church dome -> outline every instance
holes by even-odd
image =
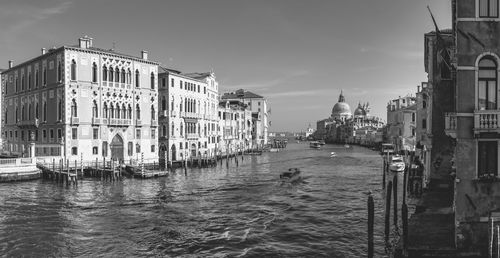
[[[350,117],[352,113],[351,112],[350,106],[345,102],[345,99],[342,93],[342,91],[340,95],[339,94],[339,99],[332,109],[332,118],[337,118],[346,117],[346,118]]]
[[[361,105],[362,104],[358,104],[358,106],[355,110],[354,112],[354,116],[366,116],[366,112]]]

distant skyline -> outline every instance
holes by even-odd
[[[149,59],[159,62],[164,66],[186,72],[214,71],[219,82],[221,94],[242,88],[266,97],[272,111],[270,131],[302,131],[310,124],[315,128],[316,121],[328,117],[342,90],[353,112],[359,102],[370,102],[372,114],[386,119],[386,104],[391,99],[415,93],[418,84],[427,80],[423,64],[424,34],[435,29],[426,6],[430,5],[440,29],[451,28],[451,2],[441,0],[352,0],[348,1],[310,0],[251,0],[170,1],[158,0],[88,0],[84,1],[40,0],[9,0],[0,2],[0,68],[7,68],[8,59],[18,64],[39,55],[40,48],[76,44],[79,37],[86,35],[94,39],[94,46],[108,49],[113,48],[118,52],[139,56],[141,50],[149,50]]]

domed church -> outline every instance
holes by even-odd
[[[335,120],[345,121],[350,118],[351,118],[352,115],[350,107],[345,101],[345,96],[344,98],[343,93],[341,90],[338,101],[334,106],[332,110],[331,118]]]

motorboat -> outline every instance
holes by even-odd
[[[282,182],[292,183],[297,181],[301,179],[300,170],[297,168],[290,168],[289,170],[280,174],[280,180],[282,180]]]
[[[321,145],[325,145],[326,144],[324,140],[320,140],[317,142]]]
[[[330,155],[330,157],[337,157],[338,156],[335,152],[331,152]]]
[[[316,149],[320,149],[321,148],[321,144],[317,141],[314,141],[310,142],[310,148]]]
[[[391,160],[389,166],[389,170],[395,172],[403,172],[405,169],[405,164],[402,156],[399,155],[395,155],[391,157]]]
[[[345,144],[344,147],[346,148],[350,148],[351,146],[347,144]]]

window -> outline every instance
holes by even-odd
[[[136,144],[136,153],[140,153],[141,152],[141,148],[140,144]]]
[[[120,79],[120,71],[118,67],[116,67],[115,70],[115,82],[116,82],[118,83]]]
[[[479,0],[479,16],[482,18],[497,18],[498,16],[498,0]]]
[[[138,69],[136,69],[135,74],[135,85],[136,87],[140,87],[140,74]]]
[[[46,123],[47,119],[47,105],[46,101],[44,101],[43,112],[43,121],[45,121]]]
[[[106,66],[104,64],[103,68],[102,79],[103,81],[107,81],[108,79],[108,71]]]
[[[155,109],[153,105],[151,107],[151,119],[153,122],[156,118]]]
[[[426,129],[426,119],[422,119],[422,129]]]
[[[92,82],[96,83],[97,81],[97,64],[94,62],[92,65]]]
[[[103,148],[102,146],[102,155],[103,157],[107,157],[108,153],[108,145],[107,141],[104,141],[102,144]]]
[[[52,129],[50,129],[50,138],[53,139],[54,139],[54,130]]]
[[[151,84],[151,89],[155,89],[155,76],[153,72],[151,72],[151,78],[150,76]]]
[[[127,71],[127,81],[126,82],[127,84],[131,84],[131,72],[129,68]]]
[[[93,128],[93,139],[99,139],[99,129],[97,128]]]
[[[413,113],[411,114],[412,122],[415,122],[415,113]]]
[[[78,129],[76,128],[72,128],[72,139],[74,140],[78,139]]]
[[[92,117],[93,117],[97,118],[98,116],[98,108],[97,103],[94,99],[93,103],[92,112]]]
[[[62,130],[61,129],[57,129],[58,135],[58,139],[62,139]]]
[[[151,152],[155,152],[155,145],[151,145]]]
[[[126,73],[124,69],[122,67],[121,74],[121,83],[126,83]]]
[[[180,81],[180,89],[183,89],[183,81]]]
[[[141,129],[136,129],[136,139],[141,139]]]
[[[31,91],[32,85],[32,77],[31,72],[28,72],[28,89],[30,89]]]
[[[174,131],[175,127],[173,122],[172,121],[171,130],[171,135],[173,136],[174,135]]]
[[[479,61],[478,82],[478,110],[488,110],[497,109],[497,98],[496,94],[497,90],[497,65],[490,57],[486,57]]]
[[[140,108],[139,104],[136,104],[136,119],[140,120],[141,119],[140,116],[141,118],[140,113]]]
[[[92,153],[93,155],[97,155],[98,153],[98,147],[96,146],[95,145],[92,149]]]
[[[72,147],[72,152],[71,150],[72,154],[73,155],[78,155],[78,148],[76,147]]]
[[[47,137],[47,132],[44,128],[44,130],[42,130],[42,134],[44,141]]]
[[[108,107],[107,108],[107,103],[104,103],[103,108],[103,118],[109,118]]]
[[[39,119],[39,105],[37,102],[35,105],[35,119]]]
[[[497,165],[498,155],[497,157],[498,149],[498,141],[478,141],[478,178],[488,174],[493,174],[494,176],[498,176]]]
[[[428,102],[424,101],[422,103],[423,108],[425,109],[427,107],[427,103]]]
[[[62,63],[60,60],[58,63],[57,76],[57,80],[58,82],[62,82],[62,74],[63,70]]]
[[[151,138],[154,139],[156,138],[156,130],[155,129],[151,129]]]
[[[174,79],[172,77],[171,82],[171,87],[174,87]]]
[[[114,81],[113,77],[114,79],[114,70],[112,66],[109,67],[108,80],[109,82],[113,82]]]
[[[37,68],[35,71],[35,88],[38,88],[39,86],[39,71]]]
[[[62,121],[63,107],[62,101],[60,98],[58,101],[58,120],[61,121]]]
[[[162,110],[163,111],[165,111],[167,109],[166,104],[166,100],[165,96],[162,96],[161,104]]]
[[[166,87],[166,78],[162,78],[161,82],[162,80],[162,87]]]
[[[76,79],[76,61],[73,59],[71,62],[71,80],[75,81]]]
[[[47,70],[45,66],[43,68],[43,77],[42,75],[43,79],[42,77],[43,82],[43,86],[46,86],[47,84]],[[16,90],[17,92],[17,88],[16,86]]]

